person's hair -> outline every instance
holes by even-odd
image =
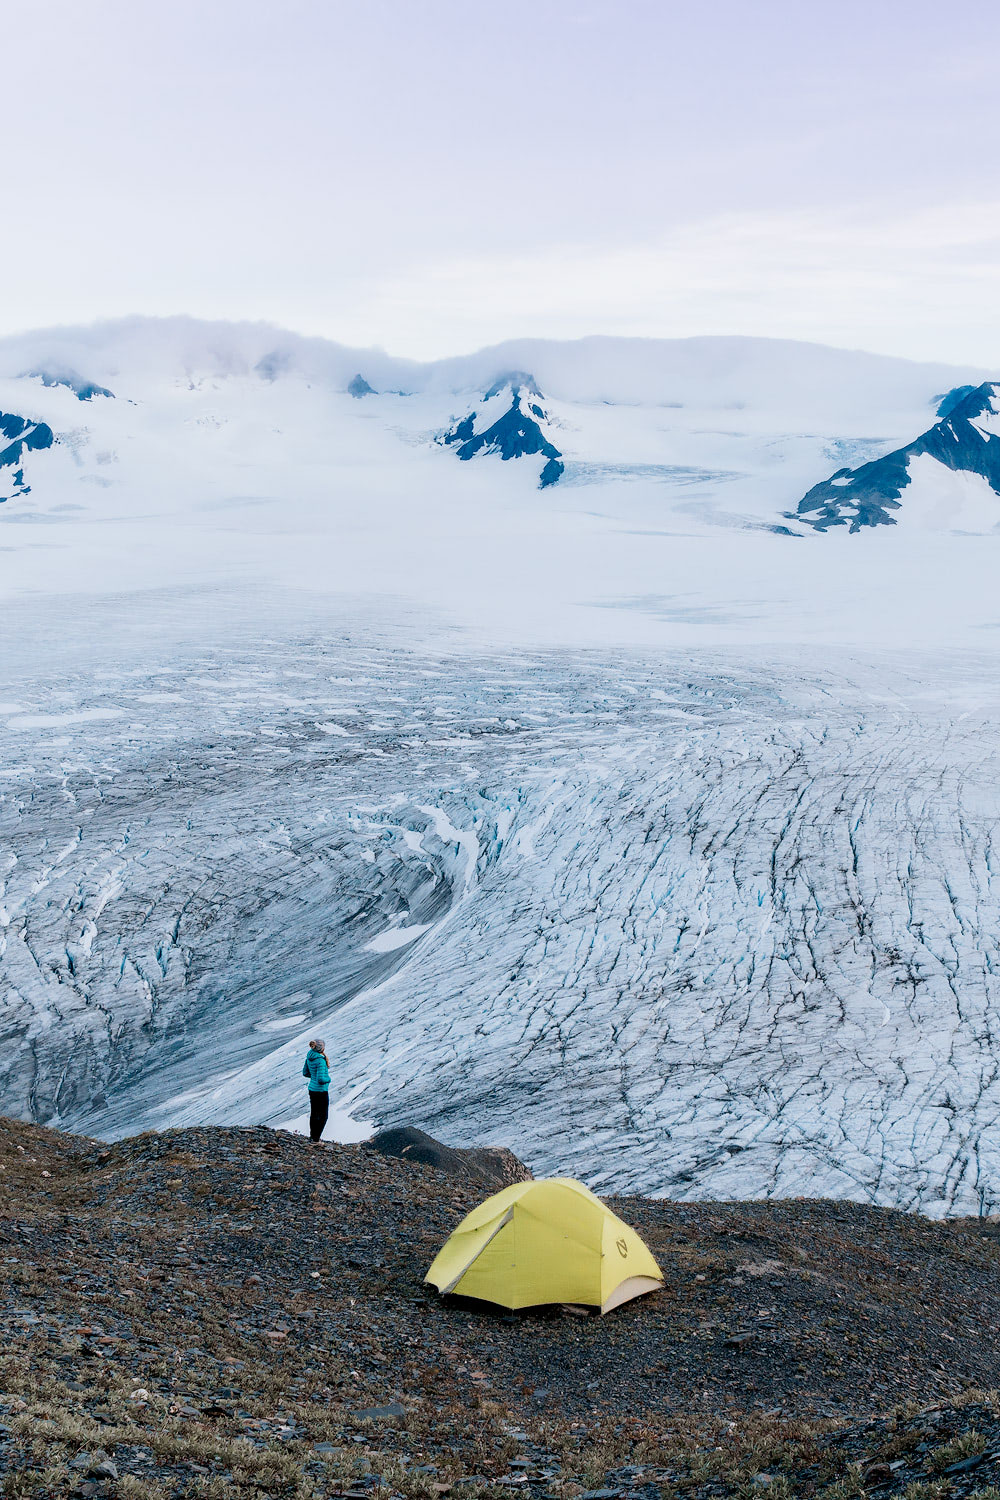
[[[325,1053],[325,1041],[318,1039],[308,1042],[310,1049]]]

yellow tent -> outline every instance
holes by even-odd
[[[461,1222],[437,1255],[425,1279],[444,1293],[454,1293],[497,1303],[511,1309],[556,1302],[596,1305],[602,1314],[632,1298],[660,1288],[664,1278],[643,1240],[581,1183],[564,1177],[516,1183],[487,1199]]]

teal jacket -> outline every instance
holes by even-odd
[[[308,1079],[308,1091],[313,1092],[328,1092],[331,1080],[327,1060],[324,1054],[310,1047],[301,1073]]]

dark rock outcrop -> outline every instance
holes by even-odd
[[[500,1147],[453,1148],[439,1142],[416,1127],[395,1127],[377,1133],[368,1144],[374,1150],[387,1157],[432,1166],[455,1178],[474,1181],[495,1191],[516,1182],[533,1180],[531,1171],[508,1149]]]
[[[37,378],[48,388],[62,386],[72,391],[80,401],[89,401],[96,395],[114,400],[114,394],[111,390],[81,376],[77,372],[70,370],[59,372],[38,369],[27,372],[28,378]]]
[[[357,399],[360,399],[370,394],[377,394],[374,389],[364,378],[359,372],[352,378],[347,387],[348,394]]]
[[[936,415],[939,420],[947,418],[958,405],[968,396],[978,389],[976,386],[966,384],[955,387],[935,399],[937,402]]]
[[[54,435],[50,426],[10,413],[0,413],[0,497],[0,501],[24,495],[30,492],[30,486],[25,482],[23,465],[25,452],[50,448],[54,441]]]

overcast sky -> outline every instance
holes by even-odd
[[[0,332],[135,312],[251,318],[418,357],[461,352],[513,335],[769,333],[1000,368],[1000,5],[974,0],[951,12],[938,0],[712,0],[535,0],[535,4],[436,0],[31,0],[4,29],[4,231],[0,240]]]

